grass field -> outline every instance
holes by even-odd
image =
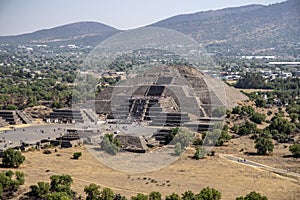
[[[137,193],[143,193],[147,194],[151,191],[158,191],[165,195],[171,194],[173,192],[180,194],[187,190],[195,192],[199,192],[202,188],[207,186],[215,188],[221,192],[223,199],[234,199],[238,196],[244,195],[254,190],[265,195],[270,199],[291,200],[295,200],[300,198],[300,188],[299,181],[274,174],[270,172],[264,171],[226,160],[217,156],[199,160],[197,161],[190,158],[193,154],[193,149],[189,149],[181,158],[170,165],[157,171],[146,173],[129,173],[116,171],[105,166],[97,160],[83,147],[78,147],[67,149],[58,149],[58,151],[48,155],[43,154],[42,151],[28,152],[24,153],[26,160],[19,170],[24,171],[26,175],[26,182],[24,187],[28,189],[30,185],[35,184],[39,181],[49,181],[49,177],[54,174],[70,174],[75,182],[72,188],[80,194],[84,195],[83,192],[84,186],[94,182],[102,187],[111,187],[116,193],[120,193],[128,197]],[[71,159],[73,153],[79,151],[83,152],[83,156],[78,160]],[[216,149],[217,152],[225,151],[222,149]]]

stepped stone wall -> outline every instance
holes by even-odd
[[[28,124],[32,123],[33,120],[32,120],[31,116],[26,115],[25,113],[21,111],[9,110],[0,110],[0,126],[5,126],[9,124],[10,125]]]

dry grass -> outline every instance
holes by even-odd
[[[245,136],[235,139],[234,139],[229,142],[228,142],[227,146],[221,147],[216,147],[216,152],[230,154],[250,160],[254,161],[270,166],[277,168],[288,170],[295,172],[300,173],[300,159],[294,158],[291,156],[291,152],[289,152],[289,148],[288,148],[290,144],[275,144],[274,149],[272,155],[267,156],[251,155],[252,154],[256,152],[254,141],[249,136]]]
[[[272,173],[260,170],[240,164],[225,160],[216,156],[196,161],[188,157],[194,154],[192,149],[188,150],[181,158],[171,165],[162,169],[148,173],[126,173],[113,170],[105,166],[98,161],[83,147],[78,147],[69,149],[59,149],[57,153],[53,153],[49,155],[42,154],[42,151],[30,152],[25,153],[26,161],[20,170],[24,171],[26,175],[26,183],[25,187],[29,188],[30,185],[35,184],[39,181],[49,181],[49,177],[53,174],[70,174],[74,180],[73,189],[83,195],[83,188],[90,183],[95,183],[102,187],[109,187],[118,192],[128,197],[137,193],[148,193],[151,191],[158,191],[165,195],[175,192],[180,194],[187,190],[191,190],[198,193],[203,187],[213,187],[222,192],[222,199],[234,199],[238,196],[244,195],[254,190],[263,194],[269,197],[269,199],[291,200],[300,198],[300,185],[295,180],[279,176]],[[79,151],[83,152],[83,156],[78,160],[71,159],[73,153]],[[238,143],[244,141],[234,141]],[[223,149],[217,149],[218,152]]]

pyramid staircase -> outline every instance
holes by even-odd
[[[5,121],[11,125],[18,125],[23,123],[22,120],[17,113],[17,111],[5,110],[1,110],[0,113],[0,117],[5,120]]]
[[[96,122],[97,120],[97,116],[91,110],[79,109],[57,109],[50,113],[50,119],[54,121],[55,120],[57,120],[63,122],[68,122],[83,123]]]
[[[27,116],[24,112],[20,111],[16,111],[16,113],[22,121],[23,123],[27,124],[31,124],[33,121],[32,117],[28,115]]]
[[[9,124],[10,123],[6,122],[6,120],[4,120],[0,115],[0,127],[8,126]]]

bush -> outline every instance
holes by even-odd
[[[252,123],[248,121],[245,121],[247,122],[243,125],[239,127],[238,126],[238,130],[237,134],[240,135],[245,135],[252,134],[257,132],[257,128],[256,124]]]
[[[300,156],[300,144],[294,144],[289,147],[289,151],[294,155],[292,156],[299,158]]]
[[[257,149],[257,153],[260,155],[265,155],[269,153],[272,153],[274,148],[274,145],[271,138],[267,136],[260,136],[256,139],[255,144],[255,148]]]
[[[23,185],[25,181],[23,172],[16,171],[16,173],[15,174],[10,170],[9,171],[3,172],[0,173],[0,199],[10,199],[5,195],[2,193],[7,193],[10,195],[17,191],[20,185]],[[14,176],[15,175],[15,180],[14,178],[13,180]]]
[[[23,185],[25,182],[25,176],[23,172],[17,171],[15,172],[16,180],[17,180],[19,185]]]
[[[31,189],[30,194],[31,196],[40,198],[44,198],[49,194],[50,190],[50,184],[48,183],[42,182],[38,182],[38,184],[36,185],[31,185],[30,188]]]
[[[18,108],[16,105],[10,104],[6,106],[6,109],[9,110],[17,110]]]
[[[100,193],[99,188],[101,187],[93,183],[92,182],[89,186],[85,186],[84,191],[86,194],[87,195],[86,200],[93,200],[99,198]]]
[[[257,113],[256,112],[251,116],[250,120],[256,123],[256,124],[260,124],[266,120],[266,118],[265,114]]]
[[[161,200],[162,199],[161,194],[162,193],[156,192],[151,192],[149,195],[149,200]]]
[[[172,194],[165,197],[165,200],[181,200],[181,197],[177,194],[173,192]]]
[[[256,99],[255,102],[256,106],[259,107],[263,108],[266,107],[266,100],[260,97]]]
[[[47,195],[47,200],[72,200],[72,199],[67,193],[63,192],[52,192],[54,193],[49,193],[51,194]]]
[[[291,123],[288,119],[278,116],[272,117],[270,125],[267,127],[270,131],[273,130],[279,130],[277,131],[283,134],[283,133],[288,135],[294,132],[296,128],[295,124]]]
[[[135,196],[133,196],[132,195],[131,200],[148,200],[148,195],[144,195],[144,194],[139,193]]]
[[[206,150],[205,149],[205,148],[200,147],[196,147],[196,151],[193,157],[194,159],[198,160],[206,156],[207,154]]]
[[[51,154],[52,153],[51,150],[47,149],[43,151],[43,154]]]
[[[113,138],[113,134],[105,134],[100,144],[101,149],[107,153],[111,154],[112,155],[116,155],[116,154],[119,150],[119,148],[121,145],[119,141]]]
[[[114,194],[112,190],[113,189],[108,188],[104,188],[100,193],[100,199],[103,200],[113,200],[114,196]]]
[[[262,196],[262,195],[254,191],[252,192],[251,192],[244,197],[237,197],[236,200],[268,200],[266,196]]]
[[[4,151],[3,152],[3,157],[2,162],[4,167],[13,168],[17,168],[25,161],[25,157],[22,155],[20,151],[17,151],[11,148],[8,149]]]
[[[170,141],[168,140],[172,138],[172,140],[170,142],[173,144],[180,143],[182,148],[183,149],[190,145],[194,138],[193,133],[190,132],[182,129],[176,128],[171,130],[173,131],[168,135],[173,135],[168,139],[167,137],[166,141]]]
[[[182,194],[182,198],[180,199],[185,200],[194,200],[195,198],[195,196],[193,192],[191,191],[187,191]]]
[[[176,156],[180,156],[182,154],[183,150],[182,145],[181,147],[181,143],[177,142],[175,145],[175,154]]]
[[[203,188],[200,192],[200,193],[196,195],[196,199],[207,200],[220,200],[221,198],[221,193],[215,189],[213,188],[205,187],[207,188]]]
[[[193,145],[198,146],[202,145],[203,144],[203,140],[200,138],[195,138],[193,142]]]
[[[73,159],[77,159],[75,160],[79,159],[80,156],[81,158],[82,154],[81,152],[75,152],[73,155]]]
[[[55,192],[64,193],[70,196],[73,196],[74,194],[74,193],[71,189],[71,185],[73,182],[73,180],[70,175],[53,175],[50,177],[51,181],[50,186],[50,190],[51,192]]]

